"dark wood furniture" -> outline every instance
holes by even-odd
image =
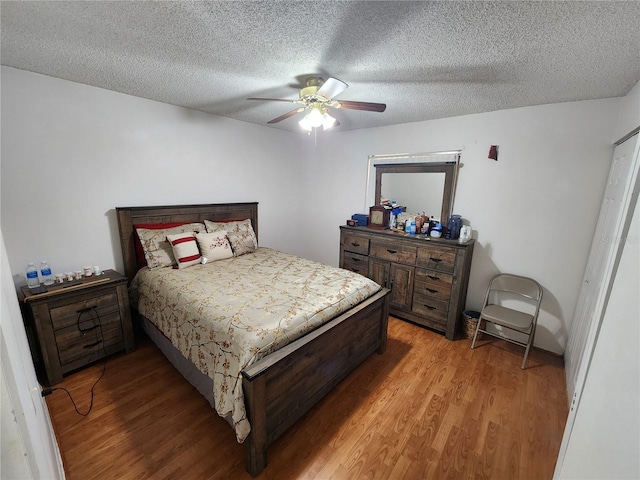
[[[131,319],[126,277],[113,270],[105,270],[101,276],[84,277],[80,280],[47,286],[48,292],[35,295],[25,286],[21,289],[25,322],[34,361],[40,380],[45,386],[51,386],[61,382],[64,375],[119,351],[132,352],[135,348]]]
[[[409,236],[389,230],[377,231],[362,227],[341,226],[340,241],[340,267],[354,271],[369,277],[384,287],[391,290],[390,311],[392,315],[408,320],[444,333],[447,339],[453,340],[456,336],[465,306],[469,275],[474,245],[474,240],[462,245],[450,240],[429,238],[419,235]]]
[[[383,289],[350,310],[338,316],[315,330],[277,351],[263,358],[242,372],[246,408],[251,426],[251,432],[246,440],[246,469],[254,477],[266,467],[266,451],[269,446],[337,384],[374,352],[383,353],[386,347],[387,330],[389,309],[388,290]],[[254,230],[258,236],[257,202],[228,204],[154,207],[126,207],[116,208],[126,274],[130,281],[139,268],[136,261],[134,238],[135,234],[134,224],[214,221],[251,219]]]

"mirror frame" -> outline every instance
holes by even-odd
[[[443,225],[447,224],[448,220],[452,213],[453,204],[457,172],[457,162],[442,162],[438,163],[412,163],[390,164],[374,164],[376,174],[375,181],[375,205],[379,205],[381,198],[382,175],[394,173],[445,173],[445,179],[440,220]]]

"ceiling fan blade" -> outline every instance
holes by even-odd
[[[378,112],[384,112],[386,108],[386,104],[366,102],[354,101],[339,100],[340,108],[351,109],[356,110]]]
[[[348,88],[348,84],[332,77],[331,77],[326,80],[318,90],[316,95],[320,95],[328,99],[332,99],[341,93]]]
[[[305,110],[305,107],[301,107],[293,110],[286,113],[267,122],[269,124],[277,123],[290,117],[296,114]]]
[[[246,99],[249,100],[253,100],[272,101],[278,101],[282,102],[295,103],[300,101],[297,99],[284,99],[270,98],[266,98],[250,97]]]

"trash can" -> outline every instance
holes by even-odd
[[[470,339],[474,336],[478,321],[480,317],[480,312],[471,310],[467,310],[463,312],[463,330],[466,338]],[[480,331],[477,339],[481,339],[483,335]]]

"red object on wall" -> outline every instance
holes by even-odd
[[[488,158],[497,161],[498,159],[498,146],[496,145],[491,145],[489,152]]]

